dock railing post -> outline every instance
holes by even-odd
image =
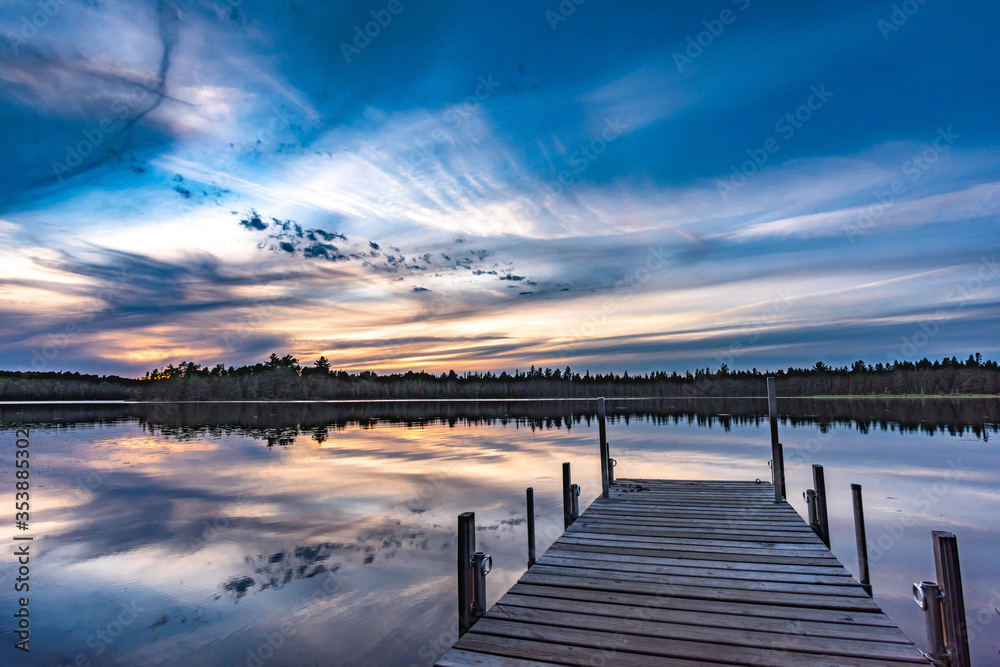
[[[605,401],[604,397],[598,397],[597,405],[601,463],[602,485],[602,497],[609,498],[610,470],[610,458],[608,444],[606,438],[606,416]]]
[[[776,386],[774,377],[767,377],[768,406],[772,451],[772,468],[774,484],[774,494],[776,503],[780,502],[786,498],[785,482],[782,447],[778,439],[778,418],[776,396]]]
[[[529,486],[526,490],[527,518],[527,529],[528,555],[527,568],[534,566],[536,560],[535,539],[535,518],[534,505],[533,488]]]
[[[942,597],[940,588],[936,582],[930,581],[923,581],[913,584],[913,599],[925,613],[925,624],[928,643],[928,649],[925,655],[938,665],[950,665],[949,655],[945,644],[942,617]]]
[[[813,470],[814,486],[816,494],[816,501],[817,515],[819,523],[819,537],[828,548],[830,547],[829,518],[827,511],[827,501],[824,470],[822,465],[816,464],[812,465]]]
[[[475,516],[474,512],[466,512],[458,515],[458,542],[457,557],[459,632],[460,637],[466,633],[473,624],[473,610],[475,591],[473,563],[473,556],[476,551]]]
[[[575,518],[572,512],[573,492],[571,486],[571,471],[569,462],[564,462],[562,465],[563,489],[564,529],[569,528]]]
[[[486,592],[486,577],[492,569],[492,557],[484,552],[478,551],[473,554],[473,565],[474,597],[472,611],[472,622],[474,623],[480,619],[487,611],[486,601],[487,597]]]
[[[816,496],[816,492],[812,489],[808,489],[803,493],[803,497],[807,506],[808,526],[819,536],[820,532]]]
[[[867,545],[861,485],[857,484],[851,484],[857,550],[860,584],[869,596],[873,596],[870,574]]]
[[[951,667],[970,667],[971,663],[960,566],[956,536],[949,532],[933,530],[932,535],[937,576],[937,582],[940,587],[943,618],[944,641],[948,652]]]

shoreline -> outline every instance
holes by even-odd
[[[107,405],[201,404],[259,404],[282,403],[309,404],[362,403],[468,402],[520,402],[557,401],[595,401],[599,396],[582,397],[493,398],[417,398],[365,399],[305,399],[175,400],[99,399],[55,400],[0,400],[0,405],[74,405],[78,404]],[[876,400],[908,400],[1000,399],[999,394],[857,394],[853,395],[779,395],[777,398],[816,400],[854,400],[859,399]],[[690,397],[668,396],[605,396],[605,400],[626,401],[655,400],[703,400],[726,401],[766,400],[767,396],[698,396]]]

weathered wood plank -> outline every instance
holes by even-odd
[[[567,535],[575,537],[590,537],[594,539],[605,539],[613,541],[624,541],[651,544],[664,544],[674,547],[684,545],[714,548],[748,549],[772,553],[779,552],[807,556],[811,553],[819,555],[830,554],[822,544],[772,542],[765,540],[748,540],[757,536],[751,534],[742,540],[711,539],[672,534],[656,533],[634,533],[626,528],[616,533],[614,528],[594,526],[579,526],[567,531]],[[834,558],[831,553],[830,558]]]
[[[640,606],[585,600],[537,596],[512,591],[503,598],[503,605],[581,613],[619,618],[634,618],[680,624],[762,631],[780,634],[799,634],[814,637],[841,638],[907,644],[912,644],[898,628],[886,626],[877,626],[791,619],[747,616],[722,612],[709,612],[693,611],[680,603],[675,607],[646,605]]]
[[[535,609],[498,603],[486,617],[542,625],[568,627],[668,639],[679,639],[732,646],[802,651],[821,655],[876,658],[908,662],[912,661],[921,662],[919,655],[910,644],[870,641],[843,638],[835,639],[797,635],[785,635],[764,631],[730,628],[726,629],[693,625],[684,623],[656,621],[639,617],[606,617],[561,610]]]
[[[605,664],[618,664],[622,655],[643,654],[662,658],[695,660],[706,657],[716,661],[740,664],[771,665],[831,665],[865,667],[881,667],[898,662],[881,658],[871,659],[838,656],[834,659],[798,651],[793,648],[761,649],[719,644],[706,644],[701,642],[589,630],[572,627],[544,626],[536,624],[501,620],[494,618],[482,618],[469,634],[533,639],[537,641],[548,641],[600,649],[610,653]]]
[[[588,553],[572,552],[550,549],[542,559],[536,562],[542,565],[549,565],[612,570],[610,571],[671,575],[695,579],[706,578],[712,581],[721,578],[727,578],[754,581],[783,582],[799,584],[819,584],[831,586],[853,587],[857,584],[848,573],[836,574],[798,573],[782,571],[751,571],[729,568],[693,565],[691,561],[682,561],[675,559],[679,564],[666,564],[646,562],[630,562],[623,557],[597,553]]]
[[[701,513],[686,514],[662,512],[613,511],[600,508],[590,508],[586,513],[588,519],[593,520],[623,521],[647,523],[652,524],[662,522],[678,525],[704,525],[707,519],[727,527],[737,526],[744,529],[767,528],[790,531],[812,531],[809,527],[794,517],[786,518],[774,518],[755,516],[717,516]]]
[[[787,607],[773,605],[711,600],[700,600],[653,594],[642,591],[636,593],[600,590],[592,590],[518,583],[511,589],[511,593],[553,598],[626,605],[636,607],[660,608],[720,613],[750,617],[816,621],[857,625],[866,625],[882,627],[894,627],[892,621],[882,613],[868,611],[856,612]]]
[[[802,574],[811,574],[819,576],[836,576],[850,579],[851,575],[842,565],[798,565],[745,562],[738,559],[717,561],[692,557],[678,558],[621,553],[609,551],[600,544],[590,545],[581,545],[562,542],[552,545],[546,554],[554,557],[569,556],[610,562],[625,565],[633,563],[691,568],[710,568],[724,570],[746,571],[747,575],[757,575],[761,573]]]
[[[501,656],[455,649],[435,663],[435,667],[547,667],[558,663],[529,660],[522,658]]]
[[[692,576],[690,575],[628,570],[612,567],[593,567],[593,563],[578,562],[569,564],[553,560],[547,563],[539,562],[532,570],[541,575],[547,574],[575,576],[579,575],[594,578],[607,578],[620,581],[656,583],[666,585],[684,585],[728,589],[799,593],[848,597],[868,598],[867,594],[856,586],[846,585],[842,582],[839,586],[813,582],[786,582],[762,580],[758,578],[734,578],[721,575]]]
[[[734,547],[707,547],[695,545],[673,544],[666,546],[654,541],[641,541],[622,539],[608,539],[601,541],[589,538],[592,536],[583,535],[579,537],[563,537],[555,544],[602,545],[608,553],[627,553],[635,555],[657,555],[682,558],[686,557],[715,560],[738,560],[744,562],[752,562],[778,564],[827,565],[839,565],[838,560],[822,553],[802,552],[738,548]]]
[[[580,517],[574,524],[576,530],[592,532],[596,530],[620,531],[619,534],[633,534],[662,536],[707,536],[716,539],[732,539],[745,540],[748,534],[761,541],[769,538],[786,543],[822,544],[814,532],[773,530],[769,528],[745,529],[722,527],[687,525],[675,526],[634,521],[626,525],[616,521]]]
[[[472,631],[466,634],[455,646],[460,650],[537,661],[548,661],[563,665],[620,665],[624,667],[663,667],[665,661],[661,657],[623,652],[616,653],[613,646],[605,649],[554,642],[481,634]],[[687,660],[675,658],[670,663],[687,667],[703,667],[724,664],[719,662],[702,659],[696,660]],[[441,660],[451,660],[451,653],[447,653]],[[613,662],[609,661],[609,657],[614,657]],[[457,663],[449,662],[449,667]]]
[[[786,606],[855,611],[880,611],[877,605],[866,595],[855,597],[802,593],[784,593],[777,595],[772,591],[721,588],[658,583],[647,578],[637,581],[630,577],[596,576],[590,573],[581,574],[577,573],[551,574],[539,571],[534,566],[520,580],[525,583],[610,591],[637,592],[658,595],[667,595],[695,599],[748,602]]]

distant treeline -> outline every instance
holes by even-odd
[[[766,376],[776,376],[781,396],[876,395],[1000,395],[1000,370],[996,361],[983,360],[979,353],[963,361],[954,357],[930,361],[867,364],[860,360],[837,369],[818,361],[813,367],[771,371],[750,370],[732,371],[724,364],[714,372],[708,368],[683,373],[662,371],[643,374],[595,374],[574,372],[569,366],[563,369],[537,368],[511,373],[476,372],[435,374],[412,372],[380,375],[370,371],[352,373],[332,369],[324,356],[304,368],[294,356],[272,354],[267,362],[233,368],[219,364],[211,368],[189,361],[148,372],[142,379],[60,372],[0,372],[0,400],[82,400],[119,399],[179,401],[238,400],[568,398],[607,397],[745,397],[766,395]]]

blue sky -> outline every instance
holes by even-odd
[[[534,364],[637,371],[702,367],[765,367],[981,353],[998,356],[1000,203],[998,7],[971,1],[797,3],[744,0],[708,2],[337,2],[86,2],[34,0],[0,5],[0,105],[5,159],[0,166],[0,368],[135,373],[182,360],[239,365],[284,351],[351,369],[512,369]]]

